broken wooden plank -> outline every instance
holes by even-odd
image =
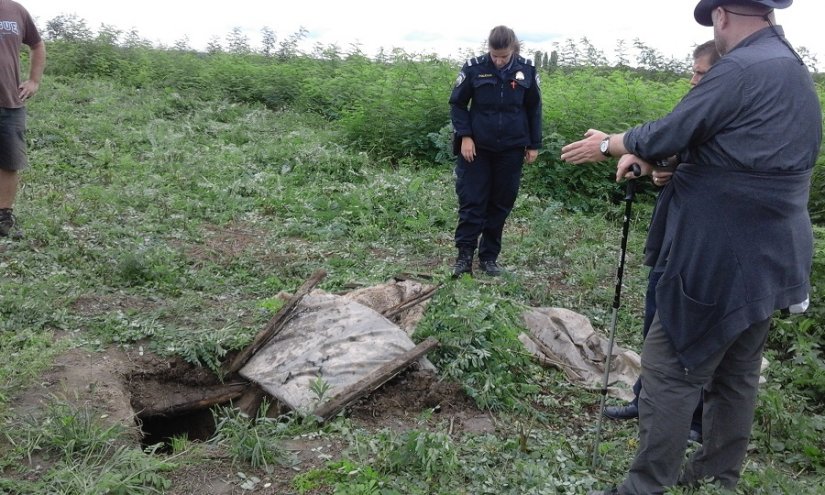
[[[289,321],[292,316],[292,312],[297,305],[319,282],[325,278],[326,272],[322,269],[315,272],[280,309],[260,332],[256,336],[252,343],[240,352],[232,361],[229,368],[229,374],[237,373],[249,360],[256,352],[280,332],[284,325]]]
[[[332,417],[352,402],[371,393],[412,363],[439,345],[439,341],[430,337],[408,351],[383,365],[372,374],[351,385],[338,396],[316,408],[313,414],[325,421]]]
[[[382,315],[389,319],[391,319],[406,310],[432,297],[441,286],[439,285],[427,290],[416,296],[411,298],[383,311]]]
[[[256,417],[259,409],[263,401],[266,396],[266,392],[253,382],[250,382],[250,386],[245,391],[233,404],[238,410],[250,417]]]

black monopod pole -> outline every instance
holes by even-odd
[[[594,468],[598,465],[600,439],[603,420],[603,414],[608,388],[611,360],[617,322],[618,309],[619,309],[627,243],[630,222],[631,208],[635,193],[635,180],[631,179],[626,183],[625,209],[622,232],[620,255],[613,302],[610,332],[602,385],[600,405],[598,412],[599,418],[596,431],[596,438],[594,443],[592,464]],[[641,170],[639,165],[635,163],[632,166],[633,175],[637,177],[641,175]]]

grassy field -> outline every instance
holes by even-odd
[[[104,81],[51,78],[29,108],[32,169],[25,173],[16,211],[26,236],[23,241],[0,240],[0,445],[0,493],[186,493],[515,494],[581,493],[621,480],[635,449],[635,423],[605,425],[599,468],[590,465],[599,394],[572,386],[559,371],[540,367],[527,358],[515,337],[521,327],[520,312],[527,307],[563,307],[586,315],[602,333],[608,328],[621,227],[622,204],[607,204],[597,213],[570,212],[563,204],[524,188],[506,230],[502,263],[510,273],[501,279],[449,280],[456,204],[450,164],[381,161],[348,146],[328,123],[313,116],[160,90],[126,88]],[[394,417],[342,416],[324,426],[291,414],[272,419],[244,417],[228,407],[215,410],[216,433],[204,443],[178,438],[167,449],[139,443],[133,425],[117,423],[93,402],[65,400],[66,393],[27,407],[27,396],[67,354],[77,357],[71,364],[95,363],[116,354],[149,356],[216,376],[225,357],[244,347],[280,307],[279,291],[292,292],[318,268],[329,273],[319,288],[335,292],[382,283],[400,273],[420,274],[443,285],[430,305],[418,331],[438,337],[443,347],[429,355],[448,381],[455,382],[472,401],[452,414],[425,409]],[[822,401],[793,387],[794,373],[769,352],[770,366],[741,487],[741,493],[820,493],[825,482]],[[641,248],[651,209],[650,200],[635,203],[617,340],[624,346],[639,349],[646,268],[641,266]],[[489,420],[492,428],[454,429],[455,417]],[[806,331],[796,319],[776,320],[780,337]],[[457,361],[455,350],[469,345],[478,354],[475,360]],[[822,363],[815,360],[809,380],[821,384]],[[818,355],[819,343],[810,341],[807,355]],[[713,486],[695,493],[718,493]]]

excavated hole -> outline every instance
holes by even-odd
[[[161,443],[165,446],[161,451],[168,453],[171,448],[171,439],[184,437],[191,441],[206,441],[215,434],[215,424],[213,415],[210,409],[202,410],[170,417],[164,416],[144,417],[138,416],[138,422],[143,433],[140,444],[144,447]]]
[[[135,413],[136,421],[142,433],[141,443],[144,447],[160,443],[165,444],[167,452],[171,446],[172,438],[186,438],[191,441],[206,441],[214,435],[216,427],[212,409],[217,406],[231,405],[232,401],[238,399],[248,386],[247,382],[230,382],[222,383],[211,373],[207,370],[178,362],[171,362],[167,369],[136,373],[128,377],[127,384],[132,408]]]

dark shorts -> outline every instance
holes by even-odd
[[[26,108],[0,108],[0,169],[9,171],[13,171],[25,169],[28,164],[25,134],[26,128]]]

